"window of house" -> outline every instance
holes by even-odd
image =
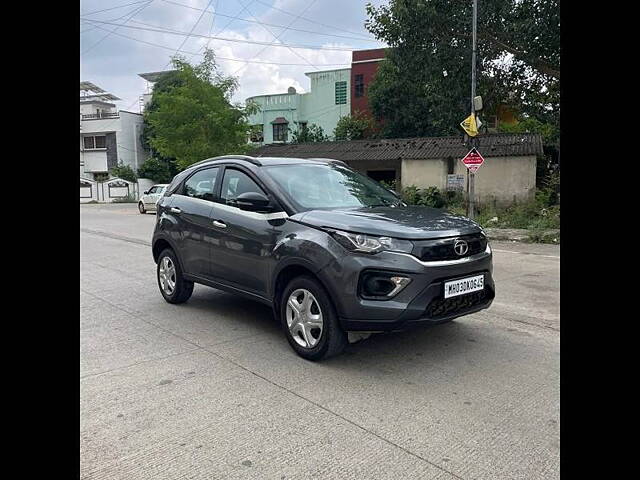
[[[360,97],[364,96],[364,81],[363,74],[358,74],[356,75],[355,76],[354,82],[355,90],[355,97]]]
[[[279,124],[274,124],[273,127],[273,141],[280,141],[285,142],[287,141],[288,125],[289,124],[281,123]]]
[[[263,126],[262,124],[258,124],[256,125],[252,125],[250,129],[250,141],[253,142],[263,142],[264,137],[263,134]]]
[[[83,137],[84,147],[85,150],[102,149],[106,148],[106,136],[102,135],[97,136],[87,136]]]
[[[347,81],[340,81],[335,83],[335,105],[347,104]]]

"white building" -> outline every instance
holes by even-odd
[[[351,89],[350,68],[333,70],[313,72],[304,74],[310,78],[310,91],[299,95],[294,88],[290,87],[288,93],[255,96],[246,99],[246,102],[253,102],[259,105],[260,111],[250,116],[249,122],[256,130],[249,141],[256,144],[286,143],[291,140],[291,132],[299,129],[304,126],[319,125],[323,130],[325,135],[332,137],[338,121],[342,116],[349,116],[351,107],[350,94]]]
[[[118,110],[114,102],[120,99],[90,82],[80,82],[80,177],[93,180],[96,174],[107,174],[109,169],[121,163],[129,166],[136,171],[146,158],[147,154],[141,144],[140,136],[142,132],[143,119],[141,114],[122,110]]]
[[[170,73],[176,72],[176,70],[166,70],[160,71],[144,73],[137,74],[146,81],[146,92],[140,96],[140,104],[143,111],[147,106],[151,100],[153,95],[153,89],[157,81],[163,76]]]

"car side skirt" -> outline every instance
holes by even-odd
[[[237,294],[249,299],[262,303],[271,307],[273,307],[273,301],[257,294],[228,285],[195,275],[185,273],[184,276],[187,280],[224,291],[228,293]]]

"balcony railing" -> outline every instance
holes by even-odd
[[[82,114],[81,117],[82,120],[107,119],[105,118],[118,118],[120,113],[116,112],[112,113],[106,112],[99,112],[101,113],[91,114]]]

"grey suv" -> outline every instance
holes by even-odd
[[[436,324],[489,307],[496,293],[492,275],[492,253],[484,232],[474,221],[436,209],[406,205],[395,194],[338,161],[326,159],[255,158],[244,156],[224,156],[199,162],[176,176],[157,204],[157,217],[152,246],[160,292],[168,303],[182,303],[189,299],[196,283],[243,295],[272,307],[293,349],[305,359],[316,360],[339,353],[347,343],[347,332],[376,332],[401,330],[417,324]]]

